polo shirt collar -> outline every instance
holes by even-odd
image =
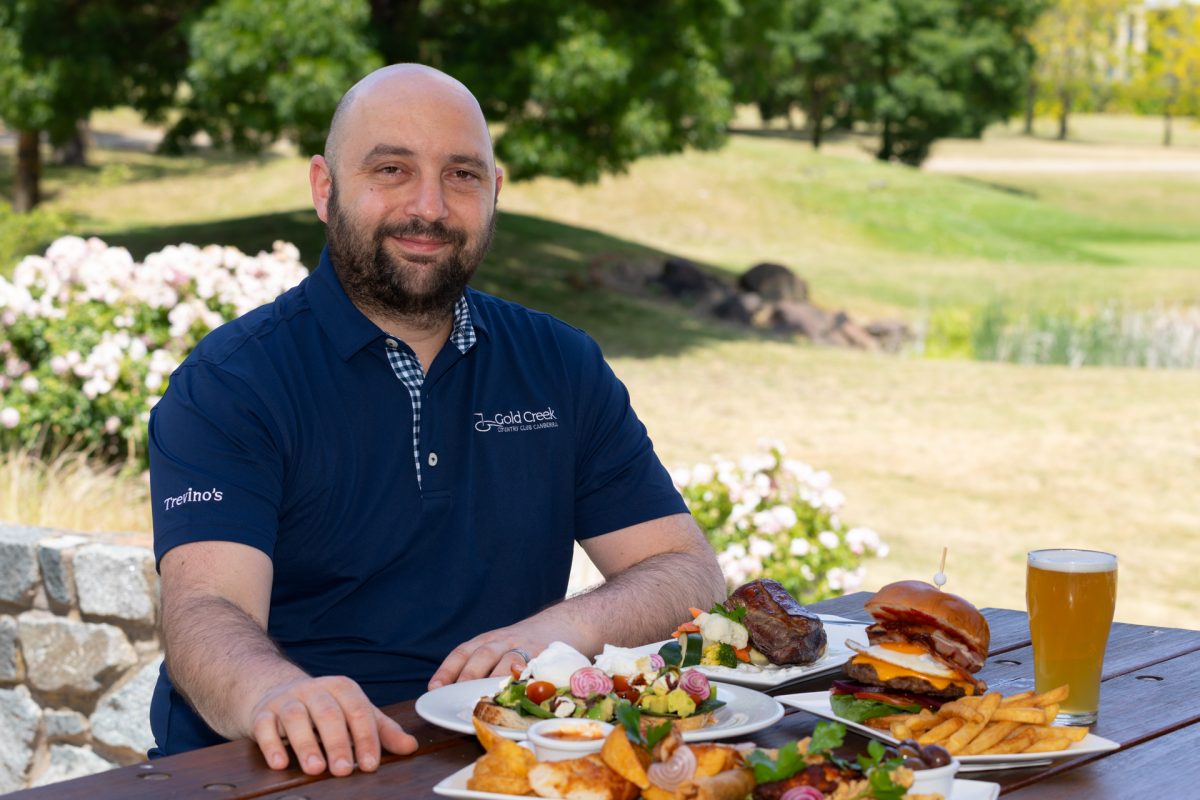
[[[347,360],[382,335],[380,329],[364,315],[347,296],[332,264],[327,247],[322,250],[318,267],[310,274],[307,287],[308,300],[316,318],[342,360]],[[450,339],[460,351],[465,353],[476,343],[475,331],[487,332],[477,311],[473,290],[467,289],[455,306],[455,325]]]

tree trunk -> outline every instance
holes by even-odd
[[[894,153],[894,145],[891,120],[889,119],[884,121],[883,129],[882,131],[880,148],[876,155],[877,159],[883,161],[890,161]]]
[[[1061,104],[1059,116],[1059,130],[1057,138],[1061,141],[1065,141],[1068,137],[1069,131],[1069,116],[1071,108],[1071,93],[1065,91],[1060,93],[1060,100]]]
[[[1164,112],[1164,122],[1163,145],[1165,147],[1170,147],[1172,143],[1172,116],[1170,108],[1167,108]]]
[[[1024,120],[1024,135],[1029,136],[1033,135],[1033,128],[1036,93],[1037,88],[1034,80],[1031,75],[1028,81],[1027,85]]]
[[[822,90],[817,89],[812,92],[808,109],[809,123],[812,133],[812,145],[814,150],[819,150],[822,142],[825,94]]]
[[[13,210],[18,213],[30,212],[40,201],[40,180],[41,168],[39,144],[40,140],[40,130],[19,129],[18,134],[17,161],[16,166],[13,197]]]
[[[87,160],[88,136],[89,132],[87,119],[77,121],[74,131],[65,141],[57,144],[54,153],[54,159],[56,163],[66,166],[86,166]]]

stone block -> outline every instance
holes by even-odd
[[[87,695],[100,691],[113,672],[130,668],[137,663],[136,653],[121,629],[109,624],[80,622],[56,616],[48,612],[35,610],[23,613],[18,618],[21,649],[26,667],[28,685],[41,692]]]
[[[107,748],[136,760],[144,759],[146,753],[155,743],[149,725],[150,702],[159,674],[162,658],[160,657],[137,670],[130,679],[119,685],[102,698],[90,719],[93,739]]]
[[[0,794],[26,788],[26,775],[34,756],[34,744],[42,711],[25,686],[19,686],[14,689],[0,690]]]
[[[23,680],[23,667],[18,644],[18,628],[16,620],[10,616],[0,616],[0,682],[7,683],[15,683]]]
[[[68,708],[46,709],[43,713],[43,731],[46,738],[52,742],[63,742],[82,743],[89,730],[88,720],[82,713]]]
[[[75,583],[80,611],[86,615],[116,619],[150,627],[155,623],[158,600],[158,592],[153,553],[146,548],[103,544],[91,544],[77,549],[74,558]]]
[[[49,749],[49,766],[31,782],[34,788],[106,771],[118,766],[93,752],[90,748],[63,744],[52,744]]]
[[[75,594],[73,564],[73,553],[74,549],[88,542],[88,538],[72,535],[64,535],[44,539],[39,542],[38,554],[44,590],[51,605],[59,607],[69,607],[75,605]]]
[[[0,525],[0,605],[14,606],[19,609],[29,608],[36,593],[39,580],[37,553],[37,543],[50,532],[45,529]]]
[[[741,275],[738,280],[738,285],[742,290],[756,293],[769,302],[794,301],[804,302],[808,300],[808,287],[806,282],[796,276],[793,271],[782,265],[771,263],[760,263]]]

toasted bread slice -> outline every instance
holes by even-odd
[[[534,722],[538,721],[536,717],[521,715],[517,710],[508,708],[495,703],[491,698],[481,698],[477,703],[473,711],[473,716],[478,719],[491,725],[503,728],[523,730],[528,729]]]
[[[681,732],[701,729],[715,721],[715,717],[712,712],[682,718],[659,716],[642,715],[640,722],[640,727],[644,735],[648,728],[655,727],[668,720],[672,722],[673,731]]]

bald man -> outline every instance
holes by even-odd
[[[630,646],[662,639],[691,606],[706,607],[725,593],[713,553],[672,486],[621,386],[588,336],[548,316],[467,288],[492,239],[502,178],[479,105],[464,86],[440,72],[415,64],[377,70],[349,91],[334,114],[324,156],[312,157],[309,174],[315,209],[327,226],[327,247],[311,276],[272,303],[210,333],[176,372],[150,419],[151,480],[166,659],[150,710],[157,757],[235,738],[254,738],[271,768],[287,766],[286,738],[306,774],[376,770],[383,750],[405,755],[418,744],[378,708],[454,682],[504,674],[557,639],[593,655],[607,643]],[[574,541],[579,541],[607,580],[595,590],[564,600]]]

